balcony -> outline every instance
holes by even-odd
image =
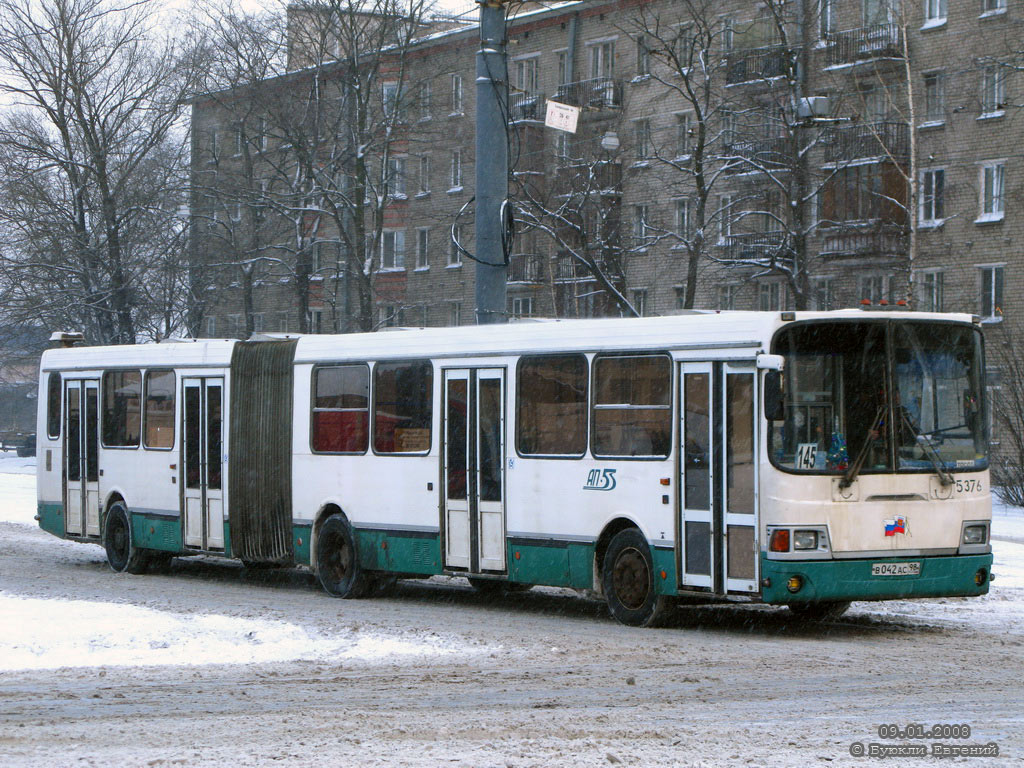
[[[561,103],[585,109],[603,110],[620,108],[623,103],[623,85],[621,80],[605,77],[601,77],[559,85],[554,100]]]
[[[792,251],[787,242],[787,232],[781,231],[734,234],[727,236],[721,244],[723,251],[722,258],[727,260],[762,261],[773,259],[788,259],[792,257]]]
[[[726,77],[726,84],[730,85],[779,77],[786,75],[788,71],[790,61],[789,50],[782,46],[766,46],[738,51],[729,55],[728,59]]]
[[[726,169],[731,172],[753,171],[755,166],[759,168],[784,168],[793,165],[795,161],[787,137],[769,137],[744,140],[733,140],[723,144],[723,153],[727,158],[728,164]],[[749,159],[750,163],[742,161]]]
[[[909,130],[907,124],[898,122],[874,122],[830,129],[824,138],[825,150],[825,162],[833,162],[837,163],[875,157],[884,157],[899,162],[906,162],[909,156]]]
[[[902,28],[896,24],[881,24],[843,31],[830,35],[827,41],[826,66],[853,65],[862,62],[880,59],[901,59],[903,55],[903,41]]]
[[[845,227],[826,232],[822,245],[821,256],[834,259],[869,258],[873,257],[898,258],[905,256],[907,244],[904,230],[899,225],[882,225],[869,229],[856,229]]]
[[[590,267],[571,255],[562,254],[558,256],[555,262],[555,273],[554,278],[556,282],[576,282],[594,280],[594,274]],[[613,281],[621,279],[622,275],[618,264],[606,259],[599,258],[594,260],[597,268],[601,270]]]
[[[507,275],[507,283],[535,284],[544,282],[545,268],[545,258],[538,254],[515,254],[510,257]]]
[[[509,94],[509,121],[514,122],[527,120],[536,121],[544,121],[546,112],[545,97],[544,93],[535,93],[519,92]]]

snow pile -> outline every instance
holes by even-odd
[[[9,450],[5,451],[0,451],[0,473],[9,474],[22,474],[35,475],[36,471],[36,457],[18,457],[15,450]]]
[[[344,627],[329,633],[312,631],[290,623],[272,620],[254,620],[211,614],[185,615],[124,604],[85,601],[24,598],[0,592],[0,667],[1,671],[71,667],[196,665],[205,664],[243,664],[303,660],[351,661],[369,663],[406,658],[460,654],[482,650],[441,638],[420,636],[413,640]]]

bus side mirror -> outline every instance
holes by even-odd
[[[783,420],[784,416],[782,383],[781,372],[777,370],[769,370],[765,372],[763,392],[764,412],[766,420]]]

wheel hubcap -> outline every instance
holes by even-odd
[[[616,596],[626,609],[635,610],[641,608],[647,599],[650,586],[650,572],[646,561],[640,551],[634,548],[629,548],[620,553],[615,562],[612,575]]]

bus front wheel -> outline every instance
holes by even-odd
[[[632,626],[656,626],[668,609],[668,599],[656,593],[653,562],[648,543],[640,531],[633,527],[618,532],[612,539],[605,554],[603,564],[602,583],[611,615],[621,623]]]
[[[360,598],[367,594],[371,586],[370,579],[359,563],[355,538],[348,522],[342,515],[332,515],[323,523],[317,542],[317,575],[325,591],[332,596],[343,598]]]
[[[823,622],[835,620],[842,616],[852,604],[848,601],[821,601],[823,602],[800,603],[792,603],[787,606],[794,616],[801,620],[811,622]]]
[[[115,502],[107,512],[104,528],[104,542],[108,563],[114,572],[125,572],[136,575],[145,573],[149,563],[148,552],[133,546],[129,516],[125,505],[121,502]]]

